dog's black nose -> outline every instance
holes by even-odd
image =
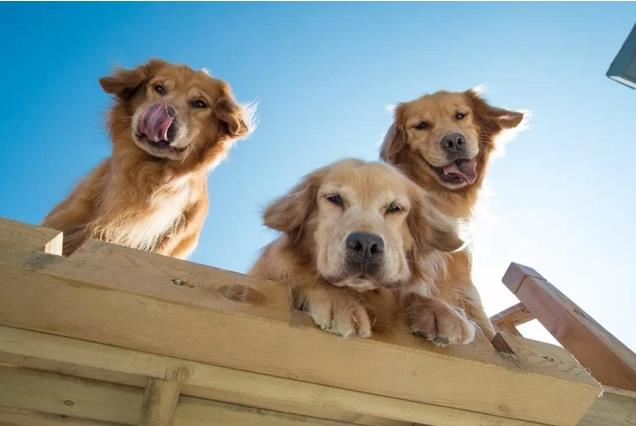
[[[167,108],[167,112],[170,117],[175,118],[177,114],[175,109],[172,107],[168,105]]]
[[[453,133],[444,136],[441,141],[441,146],[444,151],[449,157],[450,159],[454,159],[460,155],[465,154],[466,150],[466,141],[463,135],[459,133]]]
[[[362,232],[354,232],[349,235],[346,240],[346,246],[350,257],[357,262],[364,264],[371,263],[381,258],[384,251],[384,241],[380,236],[373,234]]]

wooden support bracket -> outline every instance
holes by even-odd
[[[174,418],[176,408],[180,393],[181,383],[173,380],[166,380],[149,378],[145,389],[141,411],[138,426],[171,426]]]
[[[539,320],[544,327],[585,367],[589,369],[594,377],[605,385],[629,390],[636,391],[636,354],[606,330],[584,311],[533,269],[516,263],[511,263],[503,278],[503,282],[517,297],[533,317]]]
[[[493,324],[500,329],[516,335],[522,335],[517,331],[517,326],[532,320],[534,317],[521,302],[495,315],[490,318]]]

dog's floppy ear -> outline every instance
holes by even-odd
[[[402,157],[402,154],[407,147],[406,134],[402,122],[402,113],[404,106],[401,104],[396,107],[394,114],[394,121],[387,131],[382,144],[380,152],[380,157],[385,161],[394,164],[402,162],[398,160]]]
[[[409,227],[415,241],[416,248],[421,252],[425,252],[432,247],[439,250],[447,252],[452,252],[459,249],[464,245],[464,241],[459,237],[458,223],[442,213],[436,208],[429,195],[422,188],[417,188],[413,197],[411,210],[407,219]]]
[[[110,76],[104,77],[99,79],[99,83],[106,93],[113,94],[120,100],[127,100],[132,98],[136,93],[142,84],[154,75],[159,68],[165,64],[165,62],[157,59],[153,59],[148,62],[133,69],[121,69],[117,70]]]
[[[232,138],[239,138],[245,136],[251,132],[253,123],[254,110],[253,106],[244,107],[235,102],[228,86],[222,90],[222,95],[217,100],[214,106],[215,117],[219,120],[222,133],[226,134]]]
[[[302,181],[289,192],[275,201],[267,207],[264,213],[264,224],[273,229],[289,234],[294,234],[298,235],[302,230],[303,225],[315,207],[318,189],[326,170],[324,167],[304,177]]]
[[[472,105],[476,120],[487,130],[489,130],[493,133],[497,133],[504,129],[512,129],[517,127],[523,120],[524,114],[517,111],[512,111],[500,108],[494,107],[488,104],[475,90],[472,89],[465,92]]]

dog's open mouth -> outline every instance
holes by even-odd
[[[477,173],[476,168],[477,164],[476,159],[458,159],[445,166],[439,167],[433,166],[425,160],[425,161],[432,170],[435,171],[439,178],[442,182],[454,185],[472,185],[477,179]]]
[[[175,136],[177,124],[175,111],[164,102],[159,102],[150,106],[141,114],[135,134],[137,140],[148,153],[155,156],[173,158],[180,157],[187,147],[175,147],[171,143]]]
[[[183,153],[188,147],[182,147],[182,148],[171,146],[169,141],[165,140],[152,141],[148,136],[140,132],[136,132],[136,136],[138,140],[148,147],[153,151],[160,152],[166,152]]]

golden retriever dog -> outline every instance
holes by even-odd
[[[68,255],[87,239],[92,238],[179,258],[186,258],[196,246],[208,209],[207,175],[225,156],[234,141],[248,134],[250,128],[249,111],[234,101],[229,84],[213,78],[204,72],[154,59],[134,69],[116,71],[113,75],[99,79],[103,90],[115,96],[115,103],[110,111],[108,123],[112,142],[112,155],[95,168],[75,189],[71,194],[54,208],[44,220],[42,225],[64,231],[64,254]]]
[[[475,326],[458,310],[441,301],[430,299],[423,283],[433,282],[439,266],[433,253],[458,250],[464,242],[457,236],[456,223],[437,211],[427,193],[391,165],[349,159],[341,161],[313,172],[287,194],[271,204],[264,213],[264,225],[281,232],[282,236],[267,246],[249,273],[254,276],[286,283],[291,287],[295,308],[306,310],[320,328],[344,336],[369,337],[373,331],[390,329],[405,311],[411,332],[424,335],[438,345],[473,340]],[[408,299],[408,309],[403,309],[404,299]],[[437,323],[433,322],[433,311],[437,316]]]
[[[395,110],[394,122],[387,133],[381,148],[381,158],[399,168],[409,177],[432,195],[435,204],[444,213],[452,218],[468,221],[477,200],[495,144],[495,140],[503,131],[516,128],[522,121],[523,113],[494,107],[485,102],[474,89],[463,92],[450,92],[442,91],[421,97],[415,100],[398,104]],[[481,299],[471,279],[471,256],[468,248],[446,256],[446,274],[438,279],[436,296],[453,306],[463,309],[471,319],[477,323],[490,340],[496,333],[482,306]]]

